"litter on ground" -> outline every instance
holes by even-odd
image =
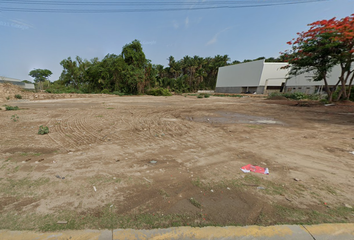
[[[241,168],[242,171],[246,173],[253,172],[264,174],[269,174],[269,169],[267,168],[265,168],[249,164],[247,165],[246,165],[242,167]]]

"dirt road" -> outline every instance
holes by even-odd
[[[325,106],[315,103],[297,105],[295,101],[249,98],[213,97],[201,99],[191,96],[154,97],[149,96],[80,98],[30,101],[14,100],[5,104],[20,107],[20,111],[0,111],[0,216],[18,216],[13,220],[20,222],[22,217],[32,214],[37,216],[58,215],[64,212],[84,217],[89,215],[99,218],[111,207],[114,214],[121,216],[140,216],[145,213],[154,216],[185,216],[177,220],[161,221],[159,226],[217,224],[226,225],[265,224],[310,222],[354,222],[354,216],[354,174],[354,133],[354,106],[350,103],[333,106]],[[239,168],[247,164],[251,164],[269,168],[270,174],[243,173]],[[50,133],[45,135],[37,135],[39,125],[48,126]],[[37,227],[40,223],[25,223],[18,229]],[[125,225],[129,227],[155,227],[154,223],[145,223],[141,225]],[[0,228],[10,228],[5,218],[0,218]],[[124,227],[121,221],[116,227]]]

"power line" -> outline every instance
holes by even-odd
[[[34,12],[41,13],[39,12],[62,13],[107,13],[130,12],[152,12],[197,10],[220,9],[234,9],[241,8],[264,7],[295,4],[299,4],[328,1],[328,0],[292,0],[283,1],[285,0],[251,1],[253,0],[245,1],[219,1],[191,2],[179,2],[175,1],[171,2],[165,1],[133,1],[129,2],[125,1],[105,1],[101,2],[95,1],[51,1],[35,0],[31,1],[23,0],[2,0],[0,3],[0,11],[13,12]],[[89,6],[110,7],[112,8],[100,8],[90,9]],[[52,6],[65,6],[66,8],[56,8]],[[71,6],[77,6],[74,8],[67,8]],[[40,5],[40,7],[36,7],[35,5]],[[12,6],[4,6],[4,4]]]

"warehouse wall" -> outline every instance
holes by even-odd
[[[250,62],[233,65],[230,66],[220,67],[218,72],[216,88],[234,87],[258,87],[262,72],[264,59],[258,61]]]

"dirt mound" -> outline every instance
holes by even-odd
[[[3,102],[11,99],[15,99],[15,95],[21,95],[23,98],[24,92],[25,90],[18,86],[8,83],[1,83],[0,86],[0,102]]]
[[[14,97],[17,95],[21,95],[21,99],[36,100],[53,99],[74,98],[92,98],[100,96],[101,97],[109,96],[111,95],[99,94],[66,94],[67,93],[61,94],[55,94],[47,93],[43,91],[42,92],[38,92],[27,90],[25,90],[18,86],[8,83],[0,83],[0,102],[5,102],[18,99],[18,98]]]
[[[268,98],[270,100],[288,100],[286,97],[282,96],[273,96]]]
[[[354,106],[354,102],[353,102],[349,100],[345,100],[335,103],[338,105],[350,106]]]

